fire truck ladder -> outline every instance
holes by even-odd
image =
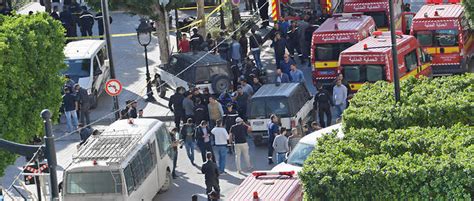
[[[128,154],[139,142],[142,136],[138,134],[127,134],[125,129],[120,131],[114,131],[103,133],[98,136],[92,136],[88,139],[86,143],[80,147],[78,154],[73,157],[73,162],[89,161],[98,160],[102,161],[106,161],[107,164],[112,163],[121,163]]]

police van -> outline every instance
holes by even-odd
[[[64,50],[65,60],[67,67],[62,73],[63,75],[67,75],[76,83],[80,84],[81,87],[86,89],[90,97],[92,108],[97,108],[98,98],[104,90],[104,86],[110,75],[109,61],[105,41],[101,40],[80,40],[78,41],[74,41],[67,44]]]
[[[175,153],[171,146],[171,138],[163,122],[151,119],[136,119],[134,120],[119,120],[110,125],[102,134],[95,136],[91,136],[79,149],[77,154],[73,156],[73,161],[66,169],[63,176],[62,197],[64,201],[104,200],[125,201],[152,200],[159,191],[166,191],[170,188],[172,180],[171,171],[173,167],[172,158]]]
[[[268,139],[268,124],[270,121],[270,115],[275,114],[280,118],[281,126],[289,129],[294,128],[298,128],[301,133],[301,126],[311,119],[311,112],[313,105],[313,99],[304,83],[282,83],[280,84],[267,84],[262,86],[250,99],[248,116],[255,144],[260,144],[263,139]]]

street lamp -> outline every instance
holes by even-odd
[[[146,19],[142,18],[141,17],[140,22],[140,23],[137,29],[136,28],[137,33],[138,43],[144,47],[145,54],[146,72],[147,92],[147,96],[146,101],[151,102],[155,102],[156,100],[153,96],[153,94],[151,84],[151,79],[149,69],[147,53],[147,46],[150,44],[151,40],[151,33],[153,28],[150,25]]]

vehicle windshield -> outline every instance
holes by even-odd
[[[271,114],[275,114],[279,116],[280,117],[289,117],[290,115],[289,105],[287,99],[285,98],[281,98],[265,97],[267,98],[263,98],[255,99],[251,100],[250,115],[251,118],[266,118],[270,116]]]
[[[78,59],[74,60],[65,60],[66,65],[68,66],[66,70],[62,73],[64,74],[68,74],[72,77],[78,77],[76,78],[86,77],[90,76],[90,59]]]
[[[302,167],[304,163],[304,162],[312,151],[314,150],[315,145],[308,144],[299,142],[291,152],[288,157],[287,162],[288,164]]]
[[[349,82],[374,82],[380,80],[384,80],[384,76],[383,67],[382,65],[364,65],[360,66],[353,65],[349,66],[343,66],[343,70],[344,76],[347,80]]]
[[[416,36],[421,46],[436,47],[453,46],[457,46],[458,44],[458,31],[456,30],[436,30],[434,31],[420,31],[416,33]]]
[[[117,193],[122,193],[122,185],[120,173],[117,171],[102,171],[100,172],[71,172],[67,173],[66,182],[66,194],[94,194]]]
[[[381,11],[379,12],[365,12],[364,14],[372,17],[374,20],[377,28],[387,28],[389,24],[388,21],[387,17],[385,12]]]
[[[337,61],[341,52],[346,49],[353,45],[352,43],[337,43],[335,44],[316,44],[315,53],[316,57],[315,60],[318,61]]]

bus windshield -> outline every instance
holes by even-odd
[[[363,14],[370,16],[374,19],[377,28],[387,28],[389,25],[388,19],[386,13],[382,11],[378,12],[366,12]]]
[[[453,46],[457,46],[458,44],[458,31],[456,30],[436,30],[432,31],[418,31],[415,35],[419,42],[421,46],[426,47],[438,47]]]
[[[337,61],[341,52],[346,49],[353,45],[352,43],[336,43],[334,44],[316,44],[315,53],[316,57],[315,60],[318,61]]]
[[[66,194],[94,194],[117,193],[122,193],[122,185],[120,173],[117,171],[102,171],[100,172],[71,172],[67,173],[66,182]]]
[[[275,98],[271,97],[273,98],[263,98],[253,99],[251,103],[250,117],[253,118],[266,118],[270,116],[271,114],[275,114],[279,116],[280,117],[288,117],[290,116],[290,112],[288,102],[285,98]]]
[[[344,76],[347,80],[349,82],[375,82],[379,80],[384,80],[384,73],[383,66],[381,65],[364,65],[360,66],[356,65],[351,65],[349,66],[343,66],[343,70]]]
[[[313,150],[315,146],[310,144],[302,143],[298,143],[292,151],[288,157],[287,163],[293,165],[302,167],[304,162]]]

